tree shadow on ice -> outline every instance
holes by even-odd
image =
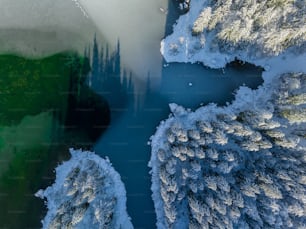
[[[233,92],[244,83],[252,88],[256,88],[262,81],[260,77],[261,72],[254,73],[255,67],[247,70],[238,70],[234,68],[227,68],[223,71],[208,69],[198,64],[176,64],[165,65],[162,71],[161,84],[159,88],[152,88],[154,76],[147,75],[142,77],[143,81],[137,86],[142,85],[140,92],[134,92],[133,83],[130,74],[120,69],[120,46],[118,42],[117,52],[110,55],[108,49],[100,49],[94,40],[92,59],[92,70],[91,87],[102,95],[107,98],[113,114],[120,108],[122,112],[117,112],[115,122],[113,116],[111,125],[95,145],[95,151],[100,155],[109,157],[116,170],[120,173],[127,190],[127,207],[135,228],[155,228],[156,217],[151,196],[151,179],[147,165],[150,158],[150,147],[147,143],[161,121],[167,118],[170,112],[168,103],[176,103],[194,109],[198,108],[201,103],[206,104],[210,102],[215,102],[222,106],[234,98]],[[172,26],[179,15],[178,5],[173,1],[169,1],[169,10],[166,28],[166,35],[171,32]]]
[[[91,47],[85,48],[85,55],[90,59],[91,63],[91,71],[88,77],[88,81],[87,82],[91,89],[104,98],[105,98],[110,107],[111,115],[111,123],[114,123],[116,119],[120,117],[122,113],[126,110],[130,91],[134,91],[132,82],[131,81],[131,73],[128,74],[124,69],[123,71],[121,66],[120,47],[120,42],[118,41],[115,51],[111,53],[107,44],[105,48],[104,46],[98,44],[96,37],[94,37],[92,48]]]
[[[151,197],[151,181],[147,164],[150,158],[150,147],[147,143],[161,120],[168,116],[169,112],[167,102],[155,92],[151,90],[151,81],[149,76],[144,76],[145,80],[148,79],[147,82],[142,82],[143,87],[141,92],[133,93],[129,94],[129,100],[124,114],[115,122],[112,125],[99,140],[95,147],[95,151],[100,155],[109,157],[115,169],[119,172],[127,190],[127,210],[132,219],[132,222],[135,228],[155,228],[156,218]]]

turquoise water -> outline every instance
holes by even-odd
[[[114,122],[110,126],[97,143],[95,147],[95,151],[102,156],[108,156],[113,164],[116,170],[120,173],[127,190],[127,207],[135,228],[155,228],[155,217],[153,204],[151,198],[151,179],[147,165],[150,157],[150,148],[147,144],[151,135],[154,133],[160,121],[168,117],[169,112],[168,103],[174,102],[194,109],[198,107],[200,103],[206,104],[210,102],[214,102],[222,104],[233,99],[233,92],[241,85],[245,84],[253,88],[262,83],[259,70],[249,66],[242,69],[232,68],[225,69],[225,73],[217,70],[209,70],[199,65],[173,64],[164,69],[162,83],[159,88],[148,92],[140,94],[143,103],[136,108],[132,97],[127,105],[120,110],[115,112],[120,113],[119,118]],[[193,86],[188,86],[191,81]]]
[[[41,157],[43,152],[47,159],[41,158],[44,163],[40,167],[28,166],[15,172],[13,179],[10,178],[9,188],[0,190],[0,201],[3,207],[1,213],[0,227],[19,228],[23,227],[31,228],[40,226],[40,220],[44,217],[43,202],[33,196],[34,192],[51,184],[54,179],[53,170],[59,162],[68,158],[68,148],[72,146],[79,147],[91,147],[92,142],[87,137],[96,138],[103,129],[108,128],[96,142],[94,148],[99,155],[109,157],[115,168],[120,173],[127,190],[127,208],[135,228],[155,228],[156,217],[151,196],[151,179],[147,165],[150,158],[150,147],[147,143],[161,121],[167,118],[169,114],[168,104],[174,102],[192,109],[213,102],[223,105],[233,99],[233,92],[241,85],[245,84],[254,88],[262,83],[261,70],[248,65],[232,67],[228,67],[223,70],[214,70],[208,69],[199,64],[171,64],[164,67],[160,56],[153,60],[151,65],[144,76],[132,71],[147,66],[148,60],[144,63],[137,63],[138,66],[126,66],[121,64],[121,53],[118,45],[117,52],[112,54],[104,49],[103,58],[98,51],[104,44],[100,44],[100,47],[93,46],[90,51],[86,50],[87,55],[91,58],[92,66],[92,73],[89,82],[93,90],[100,94],[101,98],[105,98],[110,106],[111,116],[111,124],[107,126],[109,116],[102,114],[109,112],[104,110],[104,105],[97,110],[91,108],[96,106],[96,97],[84,100],[76,110],[68,115],[65,128],[59,124],[54,125],[54,117],[43,113],[31,118],[30,126],[43,126],[39,120],[45,116],[46,129],[52,131],[46,140],[34,136],[45,148],[34,148],[24,154],[27,158],[34,154],[33,158],[28,158],[31,163],[38,163],[33,159],[35,155]],[[165,33],[169,33],[179,12],[176,5],[170,0]],[[16,174],[21,176],[23,172],[28,172],[33,179],[16,181]],[[154,56],[157,51],[161,37],[154,37]],[[153,68],[162,69],[161,75],[148,72]],[[81,131],[73,131],[75,122],[80,124]],[[93,110],[91,117],[84,113],[88,109]],[[124,56],[132,56],[138,53],[124,53]],[[72,89],[67,87],[63,89],[66,94]],[[19,187],[26,187],[27,192],[17,187],[20,182]],[[73,100],[68,100],[70,105],[77,102]],[[15,191],[7,194],[10,187]],[[17,129],[24,133],[24,127]],[[49,95],[59,96],[56,92]],[[38,101],[46,101],[45,97]],[[157,62],[161,65],[156,67]],[[148,52],[148,57],[152,54]],[[157,4],[156,9],[159,13]]]
[[[206,68],[201,65],[181,64],[171,64],[164,68],[160,86],[152,89],[148,80],[143,85],[145,90],[138,94],[129,94],[127,101],[120,109],[113,109],[113,116],[117,117],[110,125],[110,126],[97,142],[95,146],[95,152],[102,156],[108,156],[113,164],[116,170],[120,173],[127,190],[127,208],[135,228],[155,228],[155,216],[153,203],[151,199],[151,179],[147,165],[150,158],[150,148],[147,144],[151,135],[153,135],[161,120],[166,119],[169,114],[168,104],[174,102],[185,106],[195,110],[201,104],[206,104],[210,102],[215,102],[221,105],[231,101],[234,96],[233,92],[240,86],[244,84],[250,87],[255,88],[262,83],[261,74],[261,70],[251,66],[235,67],[229,67],[224,70],[211,70]],[[110,92],[110,97],[116,96],[116,91]],[[148,79],[146,75],[144,79]],[[139,98],[135,101],[135,97]]]
[[[151,197],[151,178],[149,174],[149,169],[147,165],[150,158],[150,147],[147,143],[161,121],[167,118],[170,112],[168,104],[173,102],[195,110],[198,106],[213,102],[223,106],[234,98],[234,91],[242,85],[246,85],[252,88],[255,88],[262,83],[261,72],[263,70],[250,65],[244,65],[234,64],[222,70],[215,70],[209,69],[199,64],[180,64],[176,63],[167,65],[161,63],[162,72],[161,80],[149,74],[137,77],[142,82],[129,80],[128,74],[119,73],[124,77],[118,89],[118,83],[113,83],[114,87],[108,84],[107,93],[102,94],[110,103],[112,118],[111,124],[107,130],[96,143],[94,148],[97,153],[102,156],[108,156],[116,169],[121,176],[127,191],[127,210],[132,219],[132,223],[136,229],[144,228],[147,229],[155,228],[156,217],[153,203]],[[166,34],[171,33],[172,25],[179,14],[176,3],[169,1],[167,21],[165,28]],[[115,72],[108,73],[104,71],[103,78],[109,77],[113,78]],[[119,97],[121,101],[125,101],[120,103],[112,100]],[[100,87],[93,85],[94,89],[102,91]],[[161,42],[157,37],[156,42]],[[117,58],[121,54],[117,52]],[[138,89],[135,93],[134,87]],[[121,94],[117,93],[121,90]]]

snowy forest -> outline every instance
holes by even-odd
[[[256,1],[246,0],[220,1],[209,1],[209,6],[203,9],[194,23],[191,31],[195,34],[215,30],[218,46],[230,51],[233,49],[245,49],[254,50],[259,47],[263,54],[276,55],[289,47],[296,46],[300,46],[299,51],[301,52],[305,51],[306,43],[306,2],[302,0],[293,1],[291,0],[272,0]]]
[[[152,184],[153,198],[157,215],[157,224],[158,228],[260,228],[306,228],[306,102],[305,98],[306,86],[306,74],[300,73],[287,73],[275,77],[256,90],[252,90],[246,87],[242,87],[237,91],[235,101],[225,107],[219,107],[213,103],[192,112],[174,104],[169,105],[173,113],[169,119],[161,123],[155,135],[151,137],[152,155],[149,165],[152,169]]]
[[[167,53],[174,56],[181,52],[186,53],[191,57],[203,49],[207,49],[206,52],[215,53],[234,54],[242,52],[245,55],[260,58],[279,55],[285,50],[289,49],[297,54],[305,53],[306,47],[306,2],[302,0],[205,0],[192,2],[188,13],[181,18],[177,25],[173,35],[166,39],[163,53]],[[169,61],[172,58],[168,57]]]
[[[73,158],[56,168],[56,182],[45,190],[41,190],[36,193],[36,197],[47,198],[48,213],[43,221],[43,228],[102,228],[117,229],[122,228],[129,229],[133,228],[126,211],[126,191],[119,175],[112,167],[109,161],[103,159],[91,152],[87,152],[79,150],[76,151],[71,149],[70,152]]]

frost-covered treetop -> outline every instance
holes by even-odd
[[[190,11],[179,19],[177,25],[175,25],[173,34],[168,37],[163,41],[161,50],[167,61],[178,61],[189,62],[202,61],[203,57],[199,53],[204,52],[214,58],[213,53],[229,54],[234,55],[239,58],[241,54],[250,58],[261,58],[278,55],[284,51],[290,49],[296,53],[302,54],[306,51],[306,0],[195,0],[191,2]],[[213,65],[213,63],[203,63],[207,65]]]
[[[131,229],[133,228],[126,210],[126,191],[118,173],[113,168],[109,161],[103,159],[91,152],[69,149],[72,157],[69,161],[65,162],[56,168],[56,182],[45,190],[39,190],[35,196],[47,199],[48,212],[42,223],[44,228],[81,228],[79,229],[87,228],[98,229],[102,228],[117,229]]]
[[[160,125],[156,133],[152,138],[152,154],[150,164],[152,168],[152,184],[153,198],[157,215],[157,228],[191,228],[195,229],[212,228],[306,228],[306,102],[305,98],[306,86],[306,74],[298,73],[290,73],[276,76],[269,82],[265,82],[258,90],[252,90],[246,87],[241,87],[237,93],[235,101],[226,107],[218,107],[212,104],[200,108],[193,113],[175,104],[170,105],[173,116]]]
[[[207,5],[201,12],[194,22],[191,32],[195,35],[215,30],[218,44],[220,48],[229,49],[249,49],[253,51],[259,47],[264,55],[276,55],[288,48],[294,46],[304,46],[304,51],[306,44],[306,2],[302,0],[218,0],[210,0]]]

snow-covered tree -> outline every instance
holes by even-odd
[[[224,66],[226,62],[231,60],[235,57],[251,60],[257,60],[277,56],[288,51],[299,55],[305,53],[306,47],[306,4],[304,0],[241,0],[237,1],[233,0],[199,0],[191,3],[190,11],[186,14],[181,16],[174,27],[174,32],[163,40],[161,50],[165,58],[169,62],[203,62],[204,64],[215,68]]]
[[[120,179],[119,175],[112,167],[109,161],[103,159],[91,152],[70,149],[70,152],[72,156],[70,160],[63,163],[56,168],[56,182],[45,190],[41,190],[36,193],[36,197],[47,198],[48,212],[42,223],[44,228],[108,228],[117,229],[121,228],[132,229],[133,227],[126,212],[125,205],[126,199],[124,186]]]
[[[208,105],[186,115],[170,118],[160,129],[157,143],[152,145],[152,157],[159,157],[160,150],[164,150],[169,157],[153,165],[160,169],[158,183],[164,210],[160,216],[166,219],[165,228],[178,227],[189,221],[189,228],[303,228],[306,222],[306,153],[305,140],[306,118],[302,114],[305,110],[305,106],[302,100],[306,90],[306,74],[292,74],[278,75],[275,80],[264,86],[270,90],[270,94],[266,93],[264,89],[253,90],[247,90],[245,103],[230,105],[220,108],[213,105]],[[170,132],[175,135],[175,142],[169,141],[165,136],[165,142],[160,141],[162,135]],[[245,1],[237,1],[235,7],[242,7]],[[294,102],[289,103],[289,98],[294,98]],[[224,1],[216,1],[222,5]],[[178,136],[185,136],[181,140]]]

